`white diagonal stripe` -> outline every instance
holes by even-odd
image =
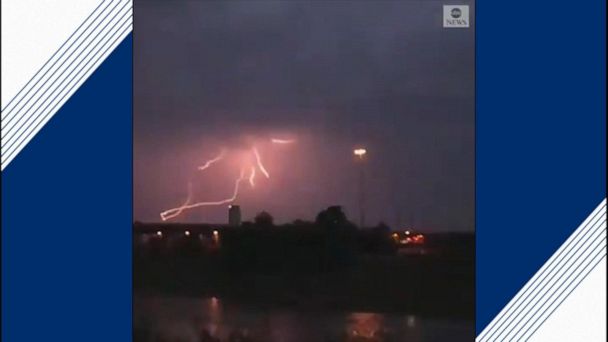
[[[102,1],[97,5],[93,11],[77,28],[60,47],[48,60],[43,66],[29,81],[2,109],[2,117],[3,121],[8,120],[15,108],[19,107],[24,100],[30,99],[29,93],[37,92],[41,84],[45,83],[56,68],[56,66],[60,65],[66,61],[66,55],[74,53],[74,49],[82,45],[85,37],[90,33],[91,27],[97,26],[96,22],[108,14],[112,7],[119,4],[106,1]]]
[[[529,340],[548,318],[578,286],[597,265],[606,258],[606,249],[605,238],[604,243],[601,247],[598,252],[592,254],[589,262],[584,265],[580,272],[569,278],[571,282],[560,288],[561,292],[559,292],[555,298],[551,298],[551,301],[547,303],[549,305],[541,312],[539,312],[538,317],[535,317],[534,321],[530,321],[515,337],[515,340],[521,340],[525,341]]]
[[[586,264],[589,253],[594,253],[596,248],[601,246],[604,241],[602,241],[603,231],[602,232],[603,221],[597,221],[591,228],[572,249],[571,248],[557,264],[561,267],[556,267],[541,280],[540,285],[536,287],[516,311],[507,324],[503,325],[502,331],[495,335],[498,339],[503,340],[510,336],[522,330],[525,326],[536,314],[541,312],[542,308],[552,296],[556,294],[563,287],[569,276],[576,273],[578,269]]]
[[[574,341],[597,342],[604,342],[608,340],[606,328],[607,315],[606,286],[606,258],[604,257],[580,282],[572,285],[572,289],[562,296],[565,297],[557,303],[552,313],[538,325],[538,329],[533,330],[528,341],[545,342],[567,342]]]
[[[576,230],[496,317],[479,335],[476,339],[477,342],[520,340],[529,338],[573,289],[588,274],[588,270],[605,257],[606,245],[606,199],[604,199]]]
[[[2,111],[2,171],[7,166],[48,121],[124,39],[132,30],[132,0],[119,0],[117,1],[103,1],[68,40],[34,77],[7,105]]]
[[[5,151],[11,150],[11,144],[17,136],[27,129],[32,119],[36,118],[49,102],[56,98],[56,92],[61,91],[64,87],[64,83],[68,81],[73,73],[80,71],[82,66],[89,60],[95,57],[95,53],[99,51],[98,47],[109,39],[111,31],[124,19],[124,15],[129,15],[128,7],[122,7],[123,13],[117,12],[110,16],[105,22],[101,22],[98,27],[94,27],[87,37],[87,41],[80,45],[78,50],[74,51],[68,55],[68,59],[59,65],[60,69],[56,70],[49,77],[49,79],[42,82],[38,92],[34,92],[34,97],[26,101],[22,101],[21,107],[16,107],[15,112],[8,109],[7,118],[4,123],[3,132],[3,144]]]

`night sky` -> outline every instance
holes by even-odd
[[[188,195],[188,182],[192,184],[193,201],[229,198],[239,171],[238,158],[256,144],[271,177],[266,179],[257,175],[255,188],[243,183],[236,203],[242,206],[244,220],[251,220],[261,209],[270,212],[278,223],[302,219],[312,220],[321,209],[330,205],[342,205],[351,221],[358,222],[358,170],[351,151],[358,146],[367,147],[369,157],[366,163],[366,223],[371,226],[383,221],[393,228],[412,227],[425,231],[472,231],[474,227],[474,29],[442,29],[442,2],[432,1],[239,2],[185,1],[136,1],[134,41],[134,220],[160,221],[159,212],[182,204]],[[226,223],[227,205],[188,210],[172,221]],[[224,148],[233,156],[202,172],[196,168]],[[267,141],[272,137],[296,138],[296,144],[274,146]]]

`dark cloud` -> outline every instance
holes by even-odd
[[[393,224],[414,221],[435,230],[472,230],[474,223],[474,33],[472,29],[442,29],[442,3],[434,1],[330,1],[175,1],[169,2],[135,1],[135,218],[155,221],[159,211],[182,201],[191,169],[224,145],[241,140],[243,136],[266,137],[279,133],[297,134],[302,140],[291,150],[268,149],[266,153],[277,177],[252,193],[243,194],[242,205],[250,217],[259,209],[268,209],[280,220],[290,220],[300,216],[312,217],[322,206],[340,202],[355,219],[356,211],[353,188],[356,184],[350,151],[356,144],[365,144],[370,151],[368,170],[368,215],[371,222],[383,220]],[[190,214],[185,219],[225,221],[223,208]],[[226,191],[218,189],[200,196],[216,197]],[[226,177],[226,172],[205,177]]]

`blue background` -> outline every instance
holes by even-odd
[[[570,1],[522,1],[496,2],[479,0],[477,4],[477,31],[476,198],[476,254],[477,334],[481,331],[606,196],[606,135],[605,2],[596,0]]]
[[[2,176],[2,341],[131,341],[131,300],[132,112],[132,40],[129,36],[4,170]]]
[[[606,195],[605,123],[605,2],[596,0],[492,2],[479,0],[476,7],[477,57],[477,210],[477,333],[481,331]],[[132,40],[129,36],[2,173],[2,338],[6,341],[60,340],[69,341],[130,341],[131,321],[132,88]]]

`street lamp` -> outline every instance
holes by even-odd
[[[357,148],[353,150],[353,154],[359,158],[359,159],[363,159],[364,155],[368,152],[367,151],[365,148]]]
[[[361,229],[364,225],[365,221],[365,208],[364,210],[365,204],[365,182],[364,163],[363,165],[364,158],[368,151],[364,148],[360,147],[354,149],[353,152],[357,162],[359,163],[359,197],[359,225]]]

